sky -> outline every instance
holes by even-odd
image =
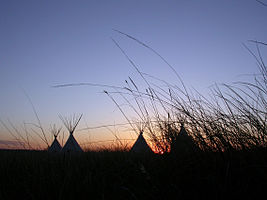
[[[209,88],[215,83],[231,83],[237,80],[248,80],[251,74],[257,73],[256,61],[245,48],[244,44],[255,51],[255,45],[248,40],[266,41],[266,31],[267,7],[254,0],[180,0],[174,1],[151,0],[141,1],[115,0],[65,1],[53,0],[44,1],[28,0],[0,0],[0,9],[0,119],[10,127],[9,119],[20,131],[23,123],[37,123],[28,95],[31,100],[50,140],[49,125],[54,123],[63,126],[58,115],[69,116],[75,113],[84,113],[78,129],[97,126],[122,123],[126,121],[114,103],[103,91],[110,88],[85,86],[74,87],[54,88],[55,85],[74,83],[89,83],[119,86],[125,86],[125,80],[130,77],[137,81],[140,86],[144,85],[136,71],[113,41],[114,39],[135,63],[141,71],[175,84],[179,84],[177,78],[169,67],[157,56],[140,44],[118,33],[114,29],[121,31],[134,37],[150,46],[169,62],[182,78],[185,84],[189,87],[195,88],[203,94],[208,94]],[[78,131],[75,135],[78,141],[83,144],[90,142],[114,139],[114,133],[119,134],[121,138],[135,138],[136,135],[127,135],[128,127],[119,128],[109,129],[92,129],[88,131]],[[0,129],[0,144],[15,145],[14,139],[2,125]],[[65,139],[67,134],[65,130]]]

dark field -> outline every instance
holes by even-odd
[[[127,152],[110,152],[106,151],[98,152],[88,152],[77,155],[51,154],[39,151],[0,151],[0,199],[117,199],[217,199],[240,198],[255,198],[266,194],[267,178],[267,149],[256,149],[248,152],[242,151],[243,152],[212,153],[196,152],[185,155],[138,155]]]

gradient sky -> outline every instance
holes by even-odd
[[[45,127],[52,123],[60,124],[58,114],[67,116],[74,113],[83,113],[84,117],[79,128],[124,122],[125,120],[112,101],[103,92],[104,88],[84,86],[80,87],[52,88],[51,86],[59,84],[86,82],[122,86],[128,77],[138,80],[136,72],[110,38],[115,39],[127,53],[138,65],[140,70],[175,84],[177,80],[170,69],[155,55],[135,42],[113,31],[117,29],[135,37],[149,45],[162,55],[177,71],[188,87],[193,87],[205,94],[214,83],[230,83],[237,80],[250,78],[247,74],[257,73],[256,62],[244,47],[242,42],[254,50],[255,46],[247,41],[252,40],[267,41],[266,35],[267,31],[266,21],[267,17],[267,8],[254,0],[187,0],[167,1],[157,0],[135,1],[120,0],[108,1],[97,0],[93,1],[66,1],[50,0],[46,1],[26,0],[1,0],[0,8],[0,119],[4,121],[9,119],[18,127],[24,122],[36,122],[31,106],[23,91],[29,95]],[[110,132],[106,130],[94,130],[76,135],[80,143],[114,138]],[[0,126],[0,141],[13,140],[4,128]]]

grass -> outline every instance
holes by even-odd
[[[177,77],[178,84],[174,85],[165,81],[142,72],[135,63],[120,46],[119,43],[113,40],[116,45],[132,66],[143,81],[146,87],[141,87],[130,78],[126,82],[126,86],[121,89],[116,88],[115,91],[105,92],[116,105],[130,124],[133,122],[119,105],[121,100],[136,114],[140,124],[142,123],[146,132],[154,144],[160,152],[168,152],[177,147],[173,146],[176,142],[181,124],[185,126],[189,134],[193,139],[196,145],[203,151],[214,151],[218,152],[242,150],[247,150],[259,147],[266,147],[267,133],[267,114],[266,110],[267,106],[266,98],[267,94],[267,69],[260,51],[259,44],[266,45],[261,43],[255,43],[257,49],[256,53],[252,52],[248,47],[244,45],[255,59],[258,65],[259,75],[254,77],[254,82],[244,82],[240,81],[231,85],[227,84],[215,85],[211,90],[211,98],[208,98],[197,91],[187,88],[180,76],[170,64],[156,51],[147,45],[135,38],[127,34],[117,31],[120,34],[136,42],[156,55],[168,66]]]
[[[132,128],[146,133],[157,148],[159,152],[166,152],[162,155],[132,154],[124,150],[118,151],[90,151],[76,155],[62,154],[50,154],[44,151],[0,151],[0,199],[68,199],[72,198],[79,199],[154,199],[197,199],[256,198],[265,195],[265,189],[267,185],[267,148],[266,144],[267,130],[266,126],[267,114],[266,110],[267,106],[266,98],[267,92],[267,70],[256,42],[257,54],[251,53],[256,60],[259,67],[260,76],[255,76],[254,83],[240,82],[233,85],[223,84],[212,89],[213,96],[210,100],[197,92],[190,91],[171,65],[155,50],[129,35],[118,32],[147,48],[161,58],[174,72],[177,76],[180,87],[141,72],[131,59],[115,40],[113,40],[146,84],[146,88],[142,90],[130,77],[125,87],[108,87],[116,91],[105,91],[122,113]],[[184,125],[192,139],[193,143],[188,143],[188,151],[180,147],[186,143],[178,135],[182,123]],[[119,96],[132,110],[136,115],[138,119],[133,120],[129,118],[120,105],[115,95]],[[160,85],[155,84],[155,80],[159,81]],[[37,128],[41,127],[40,121]],[[140,124],[136,128],[134,124]],[[192,148],[193,144],[198,148]]]
[[[0,195],[1,199],[67,199],[71,198],[80,199],[171,199],[173,197],[181,199],[224,199],[229,197],[248,198],[254,198],[258,195],[265,194],[265,190],[267,183],[267,176],[266,172],[267,164],[267,149],[256,149],[252,151],[238,151],[229,153],[209,152],[199,152],[194,154],[178,155],[167,154],[162,156],[156,155],[138,155],[120,151],[114,152],[107,151],[95,152],[88,152],[76,155],[52,154],[41,151],[0,151]]]

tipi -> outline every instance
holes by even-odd
[[[140,133],[136,141],[132,147],[130,151],[130,152],[141,153],[153,153],[153,152],[147,143],[144,137],[143,136],[143,131],[140,131]]]
[[[51,133],[53,134],[54,138],[54,140],[50,147],[48,148],[48,152],[54,152],[52,153],[59,152],[60,152],[62,148],[60,144],[57,139],[57,137],[59,134],[61,130],[61,128],[57,129],[55,124],[52,128],[51,126]]]
[[[62,147],[62,152],[83,152],[83,151],[80,146],[75,139],[73,135],[74,132],[78,124],[82,117],[82,115],[81,115],[77,117],[74,114],[73,116],[68,119],[69,118],[63,118],[61,115],[60,118],[65,126],[68,130],[70,134],[68,139],[65,144],[63,148]]]
[[[171,144],[171,152],[174,153],[182,153],[194,151],[196,148],[196,146],[193,139],[187,132],[185,128],[183,123],[182,122],[180,129],[180,130],[178,134],[174,139]]]

